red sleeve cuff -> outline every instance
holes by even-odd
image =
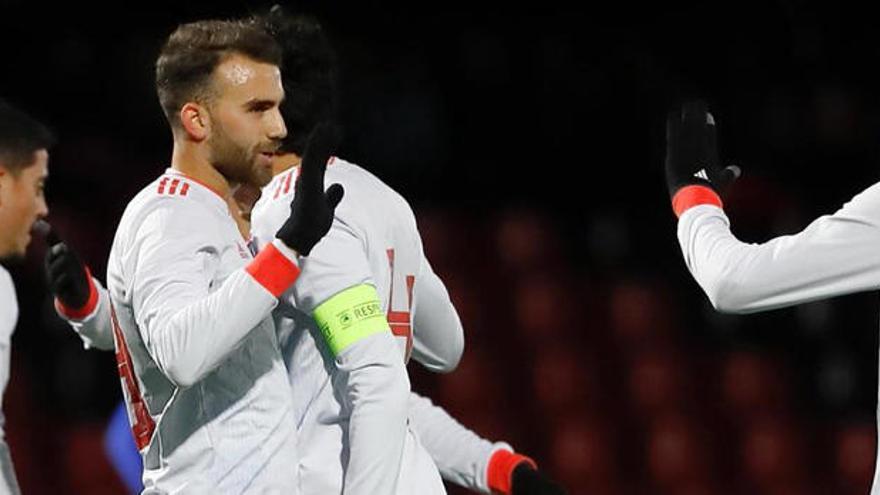
[[[69,320],[81,320],[93,313],[99,302],[99,296],[98,291],[88,267],[85,267],[86,275],[89,286],[89,295],[85,304],[79,308],[72,308],[65,305],[56,297],[55,300],[55,306],[57,311]]]
[[[537,464],[529,457],[514,453],[504,449],[500,449],[495,452],[490,459],[487,469],[487,483],[489,488],[492,493],[499,494],[510,495],[512,488],[512,475],[517,466],[522,463],[526,463],[534,469],[537,469]]]
[[[672,198],[672,202],[673,210],[678,218],[688,209],[694,206],[705,204],[714,205],[723,208],[722,201],[716,192],[709,187],[700,185],[691,185],[679,189]]]
[[[268,244],[245,269],[260,284],[277,298],[292,285],[299,276],[300,270],[295,264],[272,244]]]

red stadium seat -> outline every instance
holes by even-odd
[[[539,348],[535,354],[532,369],[532,381],[535,398],[545,417],[558,417],[573,410],[587,410],[595,412],[599,409],[602,396],[597,367],[591,353],[586,353],[557,343],[551,346]]]
[[[782,374],[767,358],[755,353],[742,351],[732,353],[725,358],[721,365],[721,402],[730,417],[736,419],[747,419],[755,415],[782,411],[786,408],[787,400],[787,392]]]
[[[671,331],[671,324],[670,305],[665,301],[660,289],[652,287],[648,284],[630,281],[618,285],[612,289],[609,300],[610,324],[616,338],[620,343],[620,348],[626,351],[634,351],[645,348],[649,348],[659,343],[668,341]]]
[[[835,467],[838,489],[837,493],[844,494],[867,493],[870,489],[873,476],[876,450],[876,441],[875,426],[873,422],[853,423],[844,426],[835,434]]]
[[[744,432],[741,448],[742,464],[745,474],[759,486],[766,488],[777,487],[794,484],[805,477],[804,467],[806,459],[801,455],[803,446],[799,439],[799,435],[791,420],[777,417],[763,417],[753,421]]]
[[[702,486],[713,478],[710,452],[706,445],[710,442],[704,437],[705,433],[700,424],[695,419],[679,414],[671,413],[659,417],[652,426],[646,441],[646,463],[650,477],[657,486],[665,490],[671,490],[686,486]]]
[[[650,418],[664,412],[670,412],[683,406],[688,399],[684,380],[686,374],[680,362],[673,351],[664,351],[657,349],[645,350],[633,358],[629,370],[629,395],[635,407],[635,412],[645,418]]]
[[[495,249],[505,269],[510,270],[518,274],[524,273],[553,266],[563,260],[559,239],[553,226],[539,213],[528,210],[511,210],[503,214],[496,223],[495,238]]]
[[[583,418],[570,418],[558,424],[553,432],[551,460],[552,472],[556,473],[563,484],[568,487],[580,486],[585,487],[607,486],[608,487],[616,485],[617,477],[616,467],[617,450],[612,439],[613,429],[604,427],[601,423]],[[605,493],[601,492],[572,491],[572,493]]]

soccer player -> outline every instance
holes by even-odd
[[[715,123],[704,102],[697,101],[684,104],[681,109],[670,114],[667,123],[666,175],[674,211],[678,218],[678,237],[687,267],[718,311],[748,314],[861,291],[876,290],[880,285],[880,185],[875,184],[856,196],[833,214],[819,217],[798,234],[777,237],[765,243],[749,244],[738,241],[730,231],[730,223],[724,212],[721,194],[727,184],[738,175],[738,169],[731,167],[722,169],[718,153]],[[872,494],[880,493],[880,471],[875,471]]]
[[[342,493],[343,481],[351,466],[346,431],[350,426],[344,400],[338,396],[347,378],[338,372],[328,372],[325,368],[335,369],[334,356],[319,350],[323,337],[312,318],[298,310],[278,308],[279,333],[298,412],[300,462],[298,470],[303,493]],[[430,493],[431,487],[438,491],[437,465],[446,479],[482,492],[514,493],[519,494],[562,493],[548,490],[553,486],[525,456],[514,454],[508,444],[489,442],[473,434],[428,400],[409,393],[407,411],[412,432],[407,431],[407,448],[403,457],[393,458],[392,469],[401,470],[403,466],[413,473],[397,486],[397,493]],[[329,118],[333,114],[335,68],[329,44],[318,25],[306,19],[288,19],[276,14],[272,33],[283,42],[285,50],[285,89],[289,97],[281,107],[291,132],[282,146],[286,152],[278,155],[274,161],[277,178],[264,190],[264,198],[274,193],[274,184],[278,184],[279,194],[272,197],[274,216],[266,215],[258,208],[253,213],[254,221],[263,226],[263,240],[281,219],[276,218],[282,190],[287,199],[296,187],[292,185],[291,167],[299,163],[306,137],[317,121]],[[460,357],[463,341],[460,323],[440,280],[432,273],[425,273],[415,292],[423,294],[420,313],[415,310],[414,349],[422,361],[438,370],[452,369]],[[51,280],[89,280],[74,253],[62,245],[47,258]],[[113,345],[95,325],[94,311],[82,320],[72,322],[86,342],[100,348]],[[59,283],[58,299],[86,299],[87,290]],[[320,245],[310,258],[340,266],[346,259],[319,258]],[[396,473],[375,482],[393,487]],[[399,196],[373,177],[371,182],[395,197]],[[401,334],[410,327],[398,313]],[[354,266],[354,276],[363,276],[363,267]],[[353,485],[345,485],[346,493],[356,493]],[[342,219],[350,219],[352,214],[339,211]],[[425,439],[424,450],[419,445],[419,435]],[[387,264],[387,253],[383,252],[382,262]],[[407,205],[406,211],[411,219],[412,214]]]
[[[0,261],[7,261],[23,257],[31,238],[31,229],[38,220],[47,215],[48,211],[44,195],[44,184],[48,175],[48,150],[54,142],[52,135],[43,125],[0,99]],[[9,274],[0,264],[0,404],[8,381],[10,372],[11,337],[17,323],[18,311],[15,289]],[[18,494],[19,490],[10,453],[3,434],[4,416],[0,410],[0,494]]]
[[[448,372],[456,367],[464,345],[462,326],[442,281],[433,271],[423,251],[413,212],[403,197],[361,167],[334,157],[326,170],[329,178],[346,186],[347,202],[339,208],[331,231],[304,264],[301,281],[283,298],[291,304],[281,306],[275,317],[290,374],[299,427],[301,485],[305,493],[349,493],[350,480],[375,479],[368,484],[378,487],[397,477],[396,493],[444,493],[437,467],[442,465],[447,478],[474,488],[510,493],[513,472],[517,473],[520,493],[562,493],[537,470],[534,461],[512,452],[507,444],[492,444],[475,436],[426,399],[409,393],[406,408],[410,426],[406,428],[403,451],[398,455],[390,442],[382,445],[354,437],[360,433],[391,440],[386,424],[358,414],[352,374],[339,355],[349,345],[357,345],[348,340],[363,305],[381,308],[380,315],[364,314],[364,320],[374,322],[371,332],[395,334],[403,361],[412,357],[432,371]],[[305,137],[318,122],[331,118],[335,107],[335,56],[318,23],[305,18],[287,17],[277,8],[262,20],[284,49],[284,85],[289,98],[282,103],[282,113],[290,131],[276,159],[276,174],[251,212],[254,240],[261,249],[280,220],[280,206],[294,196]],[[424,445],[422,434],[432,443]]]
[[[244,22],[202,21],[179,26],[167,39],[156,62],[156,90],[175,139],[170,168],[135,196],[127,207],[118,226],[108,262],[107,294],[119,370],[136,444],[143,456],[145,493],[298,493],[297,479],[290,466],[296,465],[296,433],[289,387],[271,315],[280,295],[299,277],[298,258],[305,257],[328,230],[343,190],[337,185],[324,192],[324,170],[329,154],[327,133],[318,128],[309,140],[296,207],[257,258],[253,258],[230,210],[233,191],[240,183],[260,187],[271,179],[271,159],[287,132],[278,107],[284,96],[279,67],[280,51],[272,37]],[[99,298],[92,290],[82,311],[93,309]]]

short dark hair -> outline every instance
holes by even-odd
[[[182,106],[189,101],[207,102],[211,95],[211,76],[216,67],[230,55],[240,54],[260,62],[281,66],[281,51],[274,39],[263,30],[248,22],[220,20],[205,20],[180,25],[169,37],[162,48],[156,62],[156,87],[159,100],[165,115],[172,127],[180,126],[176,116]]]
[[[288,15],[277,5],[267,14],[256,18],[255,22],[271,34],[282,48],[282,79],[285,91],[285,98],[280,109],[288,131],[287,137],[282,142],[281,150],[302,155],[309,133],[318,123],[335,120],[337,108],[337,64],[335,52],[320,23],[308,15]]]
[[[55,139],[51,131],[44,125],[29,115],[13,106],[0,98],[0,164],[15,176],[34,162],[34,155],[38,150],[51,148],[55,143]]]

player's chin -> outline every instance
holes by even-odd
[[[0,261],[7,264],[20,264],[25,258],[28,241],[21,241],[9,250],[4,252],[0,252]]]
[[[261,188],[267,185],[273,177],[271,165],[267,167],[260,162],[262,161],[257,161],[252,169],[251,178],[251,185]]]

